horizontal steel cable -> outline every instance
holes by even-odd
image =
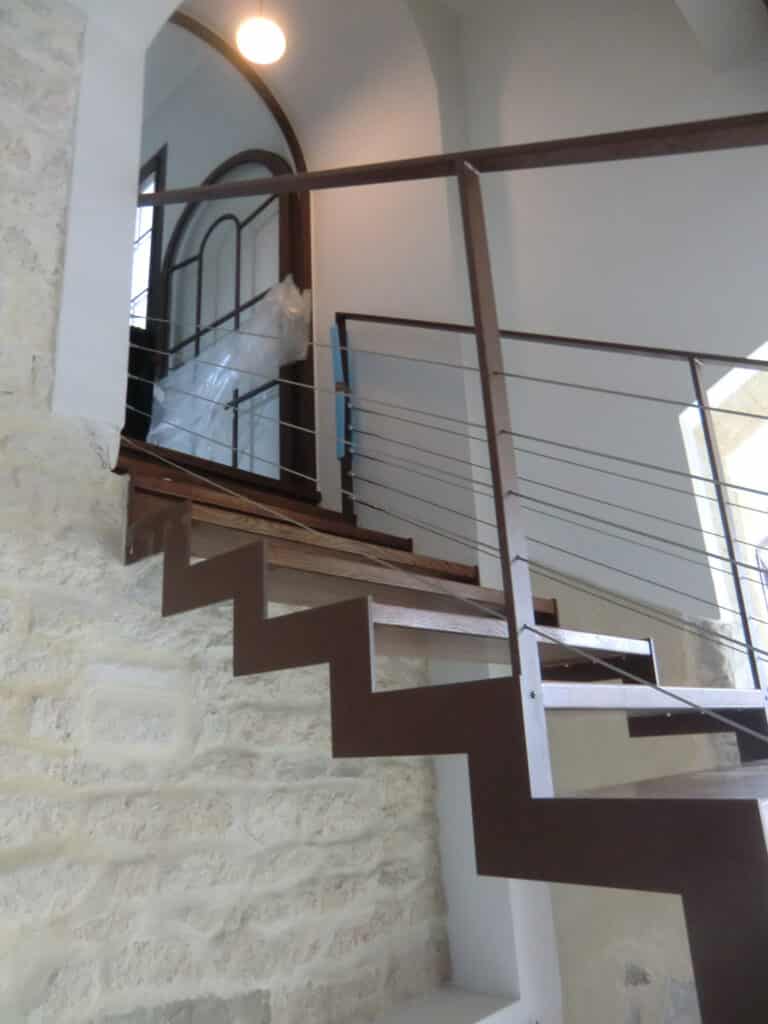
[[[768,414],[762,414],[740,410],[703,406],[690,399],[674,399],[567,381],[521,374],[510,371],[496,371],[493,375],[523,381],[584,391],[681,407],[697,409],[701,408],[709,412],[768,421]],[[478,373],[480,368],[471,365],[459,364],[395,353],[389,353],[376,350],[354,349],[349,346],[335,346],[316,341],[310,341],[312,347],[334,351],[345,351],[356,356],[367,356],[390,359],[398,359],[408,362],[454,369],[458,371]],[[230,332],[245,336],[273,340],[284,340],[280,337],[237,328]],[[137,316],[133,318],[145,321],[152,319],[164,323],[174,323],[155,318]],[[175,326],[184,326],[183,322],[175,322]],[[191,320],[186,326],[193,327]]]
[[[354,397],[352,392],[278,377],[274,378],[258,372],[240,367],[215,362],[196,356],[181,365],[183,366],[196,365],[225,370],[252,376],[265,381],[274,379],[278,383],[300,389],[312,391],[334,397],[341,395],[350,398]],[[365,395],[357,395],[358,400],[370,402],[401,411],[410,412],[445,420],[469,427],[484,429],[484,424],[468,421],[423,409],[417,409]],[[168,358],[168,354],[149,347],[130,342],[130,348],[153,355],[161,359]],[[162,379],[154,382],[162,386]],[[481,437],[472,440],[483,441]]]
[[[516,454],[521,454],[567,465],[583,470],[587,470],[616,479],[622,479],[631,482],[682,495],[690,499],[692,497],[713,503],[717,503],[717,497],[697,493],[660,482],[628,475],[615,470],[608,469],[525,448],[515,445]],[[738,504],[725,500],[727,506],[768,516],[768,511]]]
[[[556,520],[573,527],[581,529],[653,552],[663,556],[686,562],[708,571],[715,572],[733,579],[733,575],[730,570],[716,566],[709,566],[705,563],[673,551],[667,551],[649,544],[634,539],[630,539],[588,524],[576,522],[554,513],[533,508],[521,503],[521,509],[535,515],[539,515]],[[724,606],[718,605],[719,610],[739,615],[739,611]],[[749,615],[750,619],[768,626],[768,621],[754,615]],[[752,583],[759,584],[761,580],[746,576],[741,577]]]
[[[607,602],[645,616],[682,632],[688,633],[720,647],[743,651],[748,645],[724,634],[718,633],[709,634],[640,605],[634,604],[630,599],[623,601],[587,586],[581,586],[561,574],[553,576],[547,573],[549,567],[525,558],[519,559],[533,567],[538,575],[548,578],[584,593],[592,594]],[[222,493],[242,499],[243,495],[163,456],[149,447],[125,437],[126,444],[165,464],[177,469],[186,475],[201,481]],[[423,528],[443,538],[459,543],[480,553],[499,554],[498,550],[489,545],[473,543],[465,538],[441,533],[429,524],[408,519],[380,506],[361,502],[374,510]],[[506,616],[476,602],[445,589],[436,578],[434,584],[447,596],[488,616],[506,621]],[[271,506],[266,506],[250,498],[245,498],[250,504],[310,533],[318,536],[321,532]],[[407,576],[407,572],[395,563],[390,563],[365,551],[362,556],[367,560]],[[348,496],[355,497],[349,492],[343,492]]]
[[[397,488],[392,485],[369,479],[354,473],[350,475],[362,483],[379,488],[398,495],[424,503],[442,511],[471,521],[480,525],[489,527],[495,530],[497,526],[495,522],[489,522],[478,517],[432,500]]]
[[[734,609],[724,609],[716,602],[687,592],[644,576],[622,569],[605,562],[574,552],[562,547],[529,535],[527,540],[531,543],[565,555],[649,585],[662,589],[698,603],[701,603],[716,609],[729,611],[734,614],[739,614]],[[768,656],[768,652],[753,645],[746,645],[757,653]]]
[[[733,651],[745,656],[749,645],[738,639],[719,632],[706,632],[675,617],[671,611],[667,613],[662,609],[643,604],[630,598],[617,596],[584,582],[578,582],[549,565],[527,557],[517,556],[513,561],[521,561],[527,564],[537,576],[562,585],[569,589],[586,595],[668,627],[678,632],[684,633],[709,643],[716,647]],[[765,662],[766,658],[759,658]]]
[[[360,476],[356,474],[351,475],[361,482],[422,503],[456,516],[496,530],[496,523],[484,520],[476,516],[439,503],[427,498],[402,490],[391,485]],[[637,541],[618,536],[585,524],[576,523],[561,516],[522,506],[525,510],[535,514],[541,514],[573,526],[599,533],[604,536],[609,536],[623,543],[629,543],[668,557],[680,559],[705,569],[710,568],[705,563]],[[718,609],[738,616],[739,612],[735,609],[721,606],[713,602],[708,602]],[[752,620],[768,625],[768,621],[751,615]],[[661,587],[666,586],[648,578],[646,582]],[[731,577],[731,572],[726,569],[715,569]],[[521,498],[526,497],[515,492],[510,492]],[[751,578],[751,582],[760,582]],[[571,510],[561,509],[566,512]],[[494,549],[498,554],[498,548]]]
[[[610,501],[603,498],[537,480],[518,474],[517,479],[522,482],[552,490],[574,497],[639,516],[650,518],[669,525],[724,540],[724,534],[660,515]],[[734,539],[740,544],[747,544],[736,536]]]
[[[342,489],[341,494],[346,497],[353,498],[358,505],[380,512],[394,519],[423,529],[428,532],[461,545],[478,553],[489,555],[498,558],[500,554],[499,548],[492,544],[477,540],[473,540],[461,534],[456,534],[449,531],[436,528],[433,524],[428,523],[413,517],[409,517],[383,506],[372,503],[366,500],[356,498],[352,492]],[[500,618],[506,619],[504,615],[499,615]]]
[[[270,465],[292,475],[316,484],[318,482],[316,478],[291,469],[247,449],[235,449],[232,445],[168,420],[160,420],[154,425],[158,426],[163,425],[168,426],[181,432],[205,441],[210,444],[224,449],[231,453],[237,451],[237,455],[243,455],[253,458],[257,461]],[[126,408],[138,415],[151,420],[151,415],[127,403]]]
[[[360,406],[352,405],[350,410],[356,413],[381,417],[395,421],[404,423],[426,429],[438,431],[441,433],[459,437],[466,441],[474,441],[486,444],[487,442],[485,438],[474,437],[464,432],[455,431],[450,429],[394,415],[391,413],[361,408]],[[355,426],[351,430],[356,431]]]
[[[462,463],[479,470],[490,472],[490,468],[449,454],[425,448],[384,435],[355,428],[354,433],[361,436],[368,437],[401,446],[405,445],[411,450],[435,456],[439,458]],[[129,373],[129,378],[146,384],[155,385],[164,390],[169,390],[230,410],[232,402],[224,403],[171,386]],[[313,435],[320,436],[320,431],[260,413],[259,418],[267,422],[277,423],[287,428]],[[364,457],[361,452],[357,452],[355,442],[345,440],[341,443],[354,450],[355,454]],[[441,472],[449,472],[438,467],[425,467],[437,469]],[[336,436],[327,431],[326,437]],[[491,486],[480,481],[477,482],[483,486]],[[276,378],[276,385],[281,382]]]
[[[277,518],[314,536],[325,537],[324,533],[291,516],[277,506],[264,504],[252,498],[225,486],[170,459],[161,455],[148,446],[129,438],[123,440],[131,447],[187,475],[203,482],[215,490],[248,503],[273,518]],[[491,617],[506,621],[504,614],[451,590],[448,583],[436,577],[430,577],[430,584],[445,596],[482,613],[486,617]],[[364,560],[390,570],[404,578],[414,575],[397,563],[387,561],[366,550],[360,550],[360,557]]]
[[[581,592],[594,596],[608,603],[651,619],[676,631],[688,634],[720,648],[728,649],[744,655],[748,649],[754,650],[761,662],[767,660],[760,656],[763,652],[744,641],[717,631],[706,632],[664,613],[661,609],[652,608],[629,599],[622,600],[588,585],[578,585],[563,574],[549,575],[548,571],[558,573],[548,566],[526,557],[516,556],[512,561],[522,561],[534,568],[537,574]],[[401,522],[418,527],[441,538],[450,540],[472,550],[499,559],[500,555],[499,548],[491,544],[474,540],[462,535],[436,529],[433,524],[397,513],[388,508],[355,498],[352,492],[341,490],[344,496],[355,499],[359,505],[375,510]]]
[[[433,468],[445,475],[430,477],[439,483],[443,483],[472,494],[476,494],[474,486],[465,486],[469,482],[465,477],[456,475],[449,470],[438,467],[426,466],[422,463],[397,456],[398,462],[393,462],[387,458],[387,453],[374,450],[366,449],[365,452],[355,451],[354,455],[356,459],[363,459],[370,462],[380,462],[385,466],[390,466],[394,469],[400,469],[404,472],[417,473],[421,476]],[[488,498],[493,497],[493,484],[477,480],[478,486],[487,487],[489,493],[484,494],[479,491],[479,498]],[[452,479],[444,477],[454,477]]]
[[[671,690],[643,679],[643,678],[618,666],[613,665],[584,648],[567,643],[560,638],[534,626],[524,625],[523,629],[551,642],[557,646],[583,656],[592,663],[616,672],[617,676],[633,683],[641,685],[680,703],[709,718],[726,725],[731,729],[759,740],[768,746],[768,736],[720,713],[701,706],[683,696],[677,691]]]
[[[157,384],[160,388],[178,393],[219,407],[232,413],[232,401],[225,403],[163,384]],[[283,427],[315,436],[318,432],[314,429],[306,427],[275,417],[270,417],[259,411],[258,416],[259,420],[278,424]],[[128,378],[148,384],[156,383],[129,373]],[[263,396],[255,395],[249,398],[240,399],[241,405]],[[145,411],[142,415],[150,417]],[[132,407],[127,405],[127,409]]]
[[[579,516],[607,527],[619,527],[628,532],[636,534],[650,540],[654,540],[691,552],[720,561],[727,561],[730,565],[752,571],[759,572],[759,568],[755,565],[732,559],[728,556],[711,553],[703,549],[677,541],[671,540],[660,535],[615,522],[583,512],[568,508],[509,489],[506,493],[563,512]]]
[[[389,443],[402,446],[406,446],[410,449],[414,450],[440,458],[463,463],[477,469],[490,472],[490,468],[446,453],[436,451],[433,449],[426,449],[420,446],[414,445],[406,441],[390,437],[390,436],[362,430],[357,428],[353,428],[355,434],[373,438]],[[529,481],[543,487],[546,487],[589,500],[595,501],[600,500],[601,504],[609,505],[630,512],[655,518],[668,523],[668,524],[696,530],[698,528],[649,513],[644,513],[634,509],[630,509],[625,506],[618,505],[575,492],[571,491],[538,481]],[[207,403],[217,405],[223,408],[229,408],[229,403],[221,403],[211,399],[184,390],[171,385],[167,385],[162,382],[154,382],[146,378],[133,374],[129,374],[130,378],[137,381],[148,384],[154,384],[167,390],[170,390]],[[318,434],[318,431],[291,422],[260,414],[260,418],[266,421],[278,423],[282,426],[309,434]],[[532,452],[526,449],[518,449],[521,453],[548,458],[554,458],[543,453]],[[483,481],[474,481],[470,482],[467,478],[455,478],[460,479],[472,488],[473,490],[476,484],[487,486]],[[651,481],[646,481],[633,477],[627,478],[639,483],[645,483],[651,486],[663,486]],[[356,451],[356,445],[352,442],[344,440],[344,445]],[[722,537],[722,534],[718,534],[713,531],[708,531],[702,528],[700,532],[709,534],[715,536]],[[592,469],[596,471],[602,471],[597,467],[592,467],[581,464],[575,464],[587,469]],[[554,445],[556,443],[546,439],[532,438],[535,440]],[[622,461],[622,456],[604,456],[618,461]],[[429,467],[443,473],[449,472],[439,467]],[[632,530],[632,528],[623,526],[623,524],[617,524],[609,523],[609,525],[618,525],[625,529]],[[746,568],[755,569],[755,566],[749,566],[744,563],[738,563]],[[719,556],[715,554],[710,555],[714,558],[725,558],[725,556]],[[666,543],[673,543],[664,538],[657,538]],[[587,451],[586,454],[603,454]],[[747,543],[736,538],[742,545]],[[586,515],[586,513],[576,512],[576,514],[582,515]],[[380,415],[385,417],[389,414],[381,413]],[[532,500],[540,500],[527,495]],[[682,491],[678,492],[687,494],[689,492]],[[523,481],[528,478],[520,477]],[[572,447],[574,446],[562,445],[565,447]],[[417,425],[430,426],[425,424],[419,424]],[[415,422],[407,420],[403,422]],[[363,457],[362,453],[356,453]],[[682,543],[680,547],[686,547]],[[450,430],[449,433],[455,433]],[[438,479],[436,476],[432,479]],[[399,417],[391,417],[396,419]],[[676,491],[679,489],[672,489]]]
[[[707,477],[687,472],[670,467],[665,467],[624,456],[607,453],[562,441],[543,438],[515,431],[501,430],[500,434],[548,445],[556,448],[574,451],[578,453],[607,459],[658,472],[685,478],[693,481],[735,490],[743,491],[764,497],[768,497],[768,492],[759,489],[731,483],[711,477]]]

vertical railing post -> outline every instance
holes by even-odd
[[[195,338],[195,357],[199,356],[201,348],[201,336],[202,313],[203,299],[203,278],[204,268],[203,253],[201,249],[199,257],[197,269],[196,296]]]
[[[457,168],[470,285],[495,506],[513,675],[519,685],[522,731],[520,756],[524,759],[533,797],[550,797],[553,790],[537,636],[532,630],[535,624],[531,579],[520,504],[514,493],[519,491],[515,456],[510,431],[510,413],[503,366],[503,357],[480,177],[468,163],[459,161]],[[510,745],[518,742],[511,722]]]
[[[730,565],[744,641],[747,646],[747,655],[754,686],[761,691],[765,689],[763,675],[755,647],[747,597],[739,570],[733,523],[727,496],[727,484],[712,414],[709,406],[698,360],[691,356],[688,361],[696,400],[698,407],[710,472],[713,482],[725,546]]]
[[[354,499],[350,497],[354,490],[352,434],[351,423],[350,369],[348,329],[347,318],[342,314],[336,314],[336,324],[338,335],[342,382],[344,390],[344,431],[343,438],[345,449],[340,462],[342,497],[342,512],[350,520],[354,519],[356,508]]]
[[[239,466],[239,417],[240,395],[239,389],[233,389],[232,406],[232,467],[237,469]]]
[[[241,280],[242,274],[242,226],[238,220],[236,226],[235,272],[234,292],[235,312],[234,324],[235,330],[239,330],[241,325],[241,316],[242,284]]]

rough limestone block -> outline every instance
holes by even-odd
[[[94,799],[88,808],[83,832],[91,839],[98,841],[123,840],[145,844],[160,843],[181,839],[192,840],[219,838],[226,834],[234,821],[232,802],[219,794],[195,796],[177,792],[161,794],[149,794],[106,796]]]
[[[104,686],[86,693],[83,700],[83,743],[86,748],[109,748],[110,752],[123,755],[173,752],[183,711],[180,699],[167,695],[118,687]]]
[[[26,793],[3,793],[0,797],[0,849],[6,849],[25,846],[45,840],[60,839],[71,833],[75,825],[77,808],[69,801],[53,797]]]
[[[5,922],[17,919],[31,918],[42,921],[69,913],[83,900],[103,874],[103,867],[98,864],[72,863],[57,858],[53,861],[40,863],[23,863],[0,873],[0,914]]]
[[[270,1024],[271,1019],[269,995],[265,992],[258,992],[228,1000],[211,997],[184,1002],[179,1002],[149,1009],[141,1009],[130,1013],[100,1017],[95,1024]]]

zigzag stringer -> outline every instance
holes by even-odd
[[[268,619],[266,543],[262,542],[191,565],[191,515],[188,505],[142,524],[142,532],[164,543],[163,615],[173,615],[224,601],[234,600],[233,664],[236,677],[325,663],[329,664],[333,756],[343,758],[467,755],[478,871],[483,875],[682,894],[703,1024],[767,1024],[768,992],[763,961],[768,945],[768,859],[760,799],[737,797],[725,799],[590,797],[532,799],[520,755],[524,734],[519,687],[512,677],[378,694],[375,689],[375,651],[370,600],[361,598]]]

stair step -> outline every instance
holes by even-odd
[[[383,548],[411,552],[413,548],[412,540],[357,527],[340,517],[326,515],[325,511],[276,499],[267,493],[256,498],[238,497],[190,480],[178,480],[168,477],[130,473],[134,489],[143,493],[179,500],[187,500],[207,507],[240,514],[256,520],[261,519],[284,522],[286,517],[320,532],[356,540]]]
[[[287,539],[286,524],[255,516],[247,531],[211,522],[210,507],[191,501],[192,523],[192,554],[198,558],[212,558],[253,543],[255,530],[267,540],[270,598],[281,603],[307,606],[328,604],[358,596],[369,596],[386,604],[444,611],[455,610],[458,598],[492,609],[504,609],[504,593],[466,581],[476,576],[474,568],[403,552],[378,549],[375,555],[385,561],[394,561],[392,554],[398,554],[398,565],[392,568],[369,561],[370,546],[347,538],[346,551],[327,547],[327,537],[310,539],[304,530],[296,534],[297,539]],[[164,545],[159,531],[145,528],[149,522],[161,523],[163,512],[178,506],[179,498],[156,490],[146,491],[142,482],[133,482],[129,503],[129,539],[126,561],[133,562],[160,552]],[[536,598],[537,621],[548,626],[557,624],[557,605],[553,600]]]
[[[361,540],[318,531],[310,535],[300,527],[279,521],[262,519],[252,516],[192,503],[192,523],[205,523],[254,536],[286,541],[317,549],[323,549],[338,555],[364,557],[366,554],[409,569],[416,569],[423,574],[475,584],[478,579],[477,567],[429,557],[391,548],[383,550],[381,546]]]
[[[256,478],[251,473],[144,442],[140,450],[130,447],[123,438],[115,472],[169,479],[185,482],[207,483],[232,491],[241,496],[267,501],[274,505],[308,511],[327,518],[350,522],[342,513],[320,507],[321,495],[312,485],[298,477],[293,483],[287,484],[281,480],[262,477]]]
[[[372,616],[377,627],[377,647],[381,652],[498,663],[508,661],[508,625],[503,619],[400,607],[375,602]],[[607,678],[616,678],[619,668],[650,682],[656,681],[654,648],[651,641],[548,627],[547,638],[538,637],[543,676],[550,679],[594,681]],[[589,659],[588,654],[609,664],[611,668],[599,665]]]
[[[768,801],[768,760],[746,765],[668,776],[588,791],[589,797],[601,799],[696,800],[747,800]]]

